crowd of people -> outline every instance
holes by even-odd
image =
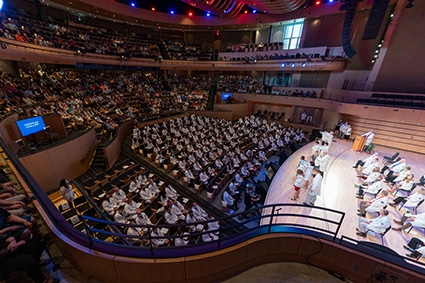
[[[281,42],[275,42],[271,43],[267,43],[249,44],[231,44],[227,45],[226,50],[226,52],[254,52],[259,51],[278,50],[282,50],[283,48],[283,43]]]
[[[192,244],[199,242],[199,238],[200,232],[212,231],[201,235],[202,241],[207,242],[208,238],[203,235],[213,235],[217,237],[219,228],[218,223],[211,214],[209,214],[194,201],[188,199],[181,196],[171,185],[154,178],[153,174],[145,171],[144,169],[141,173],[134,176],[128,186],[122,187],[114,187],[112,191],[107,193],[102,203],[102,208],[110,217],[115,222],[121,224],[130,224],[121,227],[122,231],[128,236],[126,239],[134,245],[146,247],[176,246],[180,246]],[[171,227],[170,229],[162,227],[148,227],[163,224],[182,224],[179,226]]]
[[[164,45],[171,60],[177,60],[200,61],[208,61],[212,60],[213,51],[212,48],[206,48],[201,45],[193,44],[186,44],[182,42],[170,41],[164,41]]]
[[[121,56],[129,58],[134,57],[149,58],[156,59],[160,54],[157,42],[148,39],[142,36],[129,36],[125,37],[117,36],[103,29],[89,26],[77,27],[79,26],[68,24],[64,24],[59,21],[44,22],[28,15],[21,17],[17,15],[12,11],[8,11],[8,14],[4,11],[0,13],[0,17],[2,24],[0,31],[0,36],[26,43],[30,43],[43,46],[71,50],[75,51],[82,55],[86,53],[90,53]]]
[[[229,176],[230,182],[225,187],[222,197],[224,207],[234,211],[238,209],[237,205],[246,189],[253,185],[255,177],[270,155],[280,153],[286,146],[305,140],[304,132],[300,129],[296,129],[262,119],[255,115],[239,119],[236,123],[220,119],[192,115],[182,118],[178,118],[150,126],[146,126],[141,129],[134,129],[132,144],[132,149],[142,153],[160,166],[170,168],[169,173],[178,178],[182,175],[188,187],[205,188],[209,192],[223,188],[214,188],[216,176],[223,174]],[[255,191],[251,194],[255,196]]]
[[[419,182],[414,182],[414,176],[411,171],[411,166],[407,165],[406,158],[394,159],[388,156],[381,157],[377,152],[362,160],[359,160],[353,165],[361,182],[357,185],[358,191],[356,196],[361,200],[359,204],[358,215],[361,216],[359,220],[359,226],[356,233],[364,238],[369,231],[381,234],[384,234],[391,228],[396,231],[411,229],[411,227],[425,227],[425,213],[415,214],[413,212],[424,200],[425,191],[423,186],[423,180],[425,180],[425,175],[420,178]],[[393,219],[394,222],[401,226],[392,228],[391,221],[388,216],[389,214],[388,206],[398,208],[402,207],[406,208],[404,213],[400,215],[400,219]],[[378,213],[378,216],[370,219],[366,218],[367,213]],[[416,255],[413,250],[408,256]],[[369,135],[374,132],[366,133]],[[364,200],[367,195],[368,199]]]
[[[271,93],[273,95],[287,96],[300,97],[304,97],[317,98],[318,96],[316,92],[317,91],[308,91],[310,90],[305,91],[296,89],[293,91],[289,90],[285,90],[275,89],[276,90],[272,90]]]
[[[177,75],[164,76],[158,73],[99,71],[95,72],[91,71],[61,70],[46,71],[41,68],[37,71],[19,71],[19,76],[15,76],[4,73],[0,73],[0,111],[3,115],[13,112],[33,116],[37,115],[60,114],[64,120],[65,125],[71,125],[75,129],[82,129],[89,126],[104,131],[106,136],[113,132],[119,124],[126,120],[141,117],[163,116],[169,113],[191,110],[204,110],[206,103],[206,96],[212,79],[204,77],[185,78]]]
[[[218,77],[218,91],[225,92],[231,92],[252,93],[265,93],[264,85],[256,79],[251,76],[247,75],[237,75],[225,74]]]
[[[341,120],[336,123],[334,130],[335,136],[336,136],[345,140],[346,141],[348,141],[350,139],[352,132],[352,128],[350,124],[346,121]]]
[[[311,150],[311,155],[309,159],[304,156],[301,156],[300,161],[297,167],[296,175],[293,186],[294,192],[290,199],[293,201],[299,201],[300,193],[301,188],[307,188],[307,198],[303,201],[303,205],[314,206],[318,196],[320,195],[323,177],[328,169],[330,158],[330,146],[333,140],[333,132],[322,131],[322,137],[316,139]]]
[[[51,259],[41,259],[43,253],[46,248],[47,237],[41,234],[37,226],[36,220],[27,208],[28,200],[27,196],[17,188],[17,184],[13,183],[6,172],[0,168],[0,276],[4,279],[8,278],[12,273],[19,271],[25,271],[32,280],[37,283],[55,283],[60,281],[56,278],[46,278],[40,268],[51,263]]]
[[[28,15],[21,16],[15,11],[8,10],[0,13],[1,26],[0,29],[0,37],[43,46],[76,51],[80,56],[89,53],[120,56],[123,58],[148,58],[158,60],[162,59],[164,56],[173,60],[196,60],[209,61],[212,57],[212,49],[202,47],[201,45],[187,44],[183,42],[173,41],[166,41],[162,43],[151,39],[144,35],[140,35],[130,34],[126,36],[118,36],[114,33],[103,28],[99,28],[87,25],[70,23],[66,24],[60,21],[52,21],[44,22]],[[161,54],[159,45],[165,45],[165,50],[166,54]]]

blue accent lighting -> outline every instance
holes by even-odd
[[[282,63],[281,66],[283,68],[285,68],[286,67],[286,63]]]
[[[174,15],[175,12],[172,10],[171,9],[170,14]]]
[[[206,13],[207,18],[208,17],[212,16],[211,15],[209,11]]]
[[[254,9],[252,12],[254,14],[258,11]]]
[[[133,7],[135,7],[135,4],[136,3],[132,2],[129,4]]]
[[[296,63],[292,63],[291,66],[293,68],[295,68],[296,67]]]

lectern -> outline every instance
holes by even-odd
[[[356,137],[353,144],[352,149],[356,151],[362,151],[364,147],[366,140],[367,139],[361,136],[356,136]]]

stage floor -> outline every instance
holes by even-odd
[[[369,235],[365,238],[356,235],[356,229],[358,226],[359,217],[357,214],[358,205],[360,201],[356,196],[357,188],[353,185],[360,184],[361,180],[357,176],[357,172],[352,167],[357,160],[366,158],[369,155],[363,152],[357,152],[351,149],[352,142],[345,142],[340,139],[335,139],[330,146],[329,153],[331,157],[328,169],[323,180],[321,194],[314,205],[345,212],[346,214],[337,237],[345,236],[362,241],[368,241],[381,244],[380,236]],[[309,143],[292,154],[282,165],[276,174],[270,186],[266,199],[265,204],[292,203],[297,203],[301,204],[307,199],[307,190],[302,188],[300,198],[297,202],[289,200],[293,193],[293,185],[295,178],[297,167],[301,156],[304,155],[309,162],[311,159],[311,148],[314,143]],[[410,232],[404,231],[400,232],[391,230],[384,237],[383,245],[390,248],[403,256],[408,252],[402,247],[413,237],[417,237],[425,240],[424,229],[413,228]],[[406,164],[412,167],[412,172],[415,177],[415,183],[425,172],[425,155],[378,146],[374,150],[379,153],[381,161],[382,156],[387,155],[391,156],[398,150],[401,157],[406,159]],[[400,219],[404,210],[388,206],[389,214],[390,219]],[[300,209],[304,213],[316,213],[323,217],[327,217],[324,212],[314,211],[307,207],[303,208],[295,207],[294,212],[300,213]],[[418,214],[425,212],[425,204],[418,208]],[[378,215],[374,213],[372,214],[367,214],[366,218],[373,218]],[[392,227],[399,227],[399,225],[392,221]],[[384,188],[391,188],[388,184],[384,183]],[[310,220],[302,218],[299,223]],[[322,224],[323,228],[328,229],[327,224]],[[284,222],[284,219],[277,219],[278,222]],[[422,189],[419,185],[415,190]],[[425,263],[423,256],[420,261]],[[394,197],[389,197],[391,202]],[[364,199],[368,199],[367,194]]]

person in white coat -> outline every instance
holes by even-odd
[[[357,194],[357,198],[359,198],[363,199],[364,194],[367,193],[375,195],[383,188],[382,180],[382,176],[378,176],[376,181],[372,184],[368,186],[359,186],[359,189]]]
[[[397,190],[405,192],[408,194],[414,189],[414,185],[415,185],[413,178],[414,178],[413,174],[409,174],[411,175],[408,175],[398,184],[393,185],[393,186],[390,191],[391,194],[394,194]]]
[[[403,196],[398,196],[397,199],[396,197],[392,203],[389,203],[389,205],[394,207],[400,203],[402,202],[405,203],[404,206],[411,207],[417,207],[417,206],[420,202],[424,200],[424,198],[425,190],[422,188],[415,193],[407,197]]]
[[[401,231],[409,228],[413,226],[414,227],[416,227],[425,228],[425,213],[423,213],[415,215],[410,215],[410,213],[405,213],[402,217],[402,218],[403,219],[399,220],[394,219],[394,222],[399,224],[403,226],[395,228],[392,228],[392,229],[397,231]],[[411,220],[408,223],[404,224],[407,219]]]
[[[367,176],[377,167],[379,168],[379,160],[378,158],[374,158],[371,162],[367,162],[369,163],[363,167],[359,166],[359,176],[361,177],[364,176],[362,175]]]
[[[323,175],[327,171],[329,163],[330,157],[327,151],[323,151],[317,158],[317,159],[319,163],[318,166],[319,164],[320,173]]]
[[[361,159],[357,160],[356,164],[353,165],[353,168],[358,168],[359,166],[363,167],[367,167],[368,165],[372,163],[375,158],[378,158],[379,154],[380,153],[375,152],[374,154],[370,155],[364,159],[363,160]]]
[[[118,208],[118,205],[115,199],[110,196],[110,194],[106,194],[105,196],[105,200],[102,203],[102,207],[105,212],[110,216],[113,216]]]
[[[322,182],[323,178],[320,172],[317,168],[314,168],[312,173],[313,179],[311,184],[308,189],[308,196],[306,202],[304,202],[305,205],[309,205],[313,206],[316,200],[318,195],[320,195]]]
[[[370,174],[366,177],[364,177],[366,176],[360,177],[364,179],[363,184],[365,187],[368,184],[375,182],[380,175],[381,177],[381,174],[379,168],[380,167],[375,167]]]
[[[376,233],[384,233],[390,226],[391,228],[391,223],[389,217],[388,218],[389,211],[385,209],[381,209],[380,211],[380,215],[376,218],[372,219],[368,219],[363,217],[359,218],[359,224],[357,230],[357,235],[361,236],[362,237],[366,237],[366,232],[368,231],[372,231]]]
[[[365,148],[371,144],[373,140],[374,136],[375,135],[374,130],[372,130],[368,132],[361,135],[363,137],[366,139],[365,146]]]
[[[358,215],[364,217],[366,214],[366,212],[378,212],[386,206],[387,206],[388,202],[388,191],[386,190],[382,190],[379,196],[369,201],[362,201],[360,202],[358,211],[359,211]]]
[[[68,179],[62,179],[60,182],[60,193],[65,200],[72,203],[74,202],[75,196],[72,185]]]

